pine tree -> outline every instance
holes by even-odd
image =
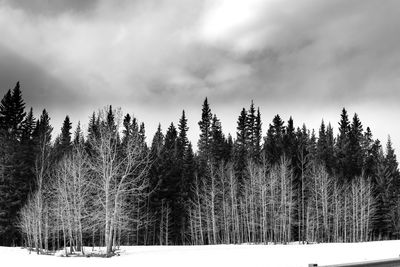
[[[60,148],[63,154],[68,153],[69,153],[72,147],[72,141],[71,134],[72,124],[70,121],[69,115],[68,117],[67,115],[64,121],[61,129],[60,144]]]
[[[337,138],[336,149],[337,173],[342,184],[345,181],[349,181],[350,179],[349,175],[350,171],[350,162],[349,142],[350,129],[351,131],[350,123],[348,118],[347,111],[343,108],[341,116],[341,119],[339,123],[339,134]]]
[[[254,160],[259,161],[261,157],[261,149],[262,131],[262,126],[260,109],[258,108],[257,110],[257,114],[255,122],[254,136],[255,136],[254,152],[253,159],[256,159]]]
[[[200,137],[198,141],[198,154],[200,158],[203,162],[208,160],[210,156],[211,131],[212,115],[211,110],[209,106],[207,98],[206,98],[203,104],[201,121],[199,121],[200,133]]]
[[[139,143],[143,148],[144,146],[146,152],[147,148],[145,132],[145,126],[144,122],[142,122],[139,127],[138,138],[139,136]]]
[[[238,119],[237,124],[237,137],[234,144],[235,153],[234,158],[235,156],[235,165],[234,163],[236,173],[238,178],[238,182],[240,186],[244,184],[246,167],[248,156],[249,151],[248,150],[248,133],[247,114],[246,110],[243,108]]]
[[[21,143],[20,149],[18,154],[18,158],[17,162],[20,162],[18,169],[20,178],[20,183],[19,187],[23,190],[25,198],[34,190],[34,176],[33,172],[35,161],[35,154],[31,152],[34,151],[34,145],[33,136],[35,124],[35,119],[33,115],[32,107],[22,123],[22,128]]]
[[[317,160],[326,167],[327,163],[327,136],[326,132],[325,125],[324,121],[322,119],[321,125],[319,130],[319,134],[317,144]]]
[[[153,138],[151,148],[151,154],[153,158],[158,157],[159,157],[162,151],[164,144],[164,136],[161,129],[161,124],[159,124],[156,132]]]
[[[292,164],[295,165],[295,161],[297,157],[296,152],[296,140],[294,124],[292,117],[290,117],[286,126],[285,129],[283,137],[283,151],[287,158],[291,160]]]
[[[332,175],[334,171],[335,166],[334,149],[335,141],[333,135],[333,129],[330,123],[329,122],[326,131],[326,169],[328,173],[328,174]]]
[[[178,163],[177,152],[177,143],[178,133],[172,122],[166,133],[163,152],[163,165],[162,169],[163,173],[160,189],[161,199],[164,199],[164,203],[168,203],[168,205],[171,209],[171,221],[172,229],[170,237],[173,244],[181,244],[181,233],[184,226],[182,223],[182,215],[184,211],[184,204],[180,195],[182,191],[181,177],[181,169]]]
[[[390,182],[387,194],[388,197],[387,202],[389,203],[390,211],[389,216],[390,214],[390,238],[399,238],[400,234],[400,221],[399,223],[400,215],[400,174],[398,166],[398,162],[392,144],[391,140],[389,135],[386,147],[386,153],[384,161],[385,171],[385,175]]]
[[[179,134],[177,141],[178,157],[181,160],[183,160],[185,153],[188,147],[189,142],[187,137],[187,133],[188,129],[186,115],[185,116],[185,112],[183,109],[181,118],[180,118],[178,126]]]
[[[51,145],[51,141],[52,131],[53,129],[50,124],[50,119],[49,115],[46,110],[47,109],[44,109],[41,114],[40,118],[37,122],[33,133],[36,149],[38,150],[37,153],[41,152],[39,151],[45,147],[46,149],[50,149]]]
[[[80,121],[78,121],[78,123],[74,133],[73,144],[75,146],[79,146],[84,144],[85,142],[83,133],[81,128]]]
[[[7,130],[7,134],[11,139],[18,140],[20,139],[21,131],[21,124],[26,115],[25,111],[25,104],[23,100],[19,82],[18,81],[13,90],[9,90],[4,97],[1,102],[0,107],[0,128]]]
[[[122,142],[124,145],[129,139],[132,135],[132,129],[131,120],[131,116],[128,114],[126,114],[123,121],[123,128],[122,135],[123,133]]]
[[[307,146],[308,154],[311,161],[316,161],[317,155],[317,140],[314,129],[311,132],[310,138],[309,138]]]
[[[252,159],[254,159],[255,155],[256,143],[256,132],[255,134],[256,128],[256,112],[253,101],[251,101],[251,104],[246,117],[246,125],[245,129],[246,131],[246,135],[245,133],[246,138],[245,142],[247,147],[248,152],[248,156]]]
[[[224,160],[227,162],[232,160],[234,153],[234,143],[231,135],[229,133],[228,136],[225,141],[224,150]]]
[[[12,119],[10,118],[14,115],[12,115],[13,109],[12,110],[13,102],[12,104],[13,98],[11,92],[11,90],[8,90],[1,101],[0,106],[0,128],[7,132],[8,133],[12,123]]]
[[[212,160],[216,163],[221,161],[225,159],[225,138],[223,134],[221,124],[219,120],[215,114],[214,115],[212,121],[211,130],[212,134],[211,135],[211,156]]]
[[[25,150],[21,140],[24,133],[25,104],[22,98],[19,81],[13,90],[9,90],[1,100],[0,107],[0,182],[0,245],[9,245],[17,243],[19,237],[16,224],[17,211],[23,205],[27,198],[29,186],[24,183],[30,180],[25,176],[30,174],[25,172],[30,166],[23,163],[29,164],[29,162],[24,162],[25,158],[24,154]]]
[[[349,149],[347,158],[351,159],[350,160],[349,165],[349,178],[353,178],[361,175],[362,167],[364,159],[363,158],[363,153],[361,145],[362,145],[363,133],[363,128],[360,120],[359,119],[357,114],[354,114],[353,120],[351,126],[349,136]]]
[[[99,138],[100,132],[100,119],[96,115],[94,111],[92,115],[90,118],[88,128],[88,133],[87,140],[89,144],[90,142],[88,141],[93,140]]]
[[[280,159],[284,152],[283,145],[284,126],[284,122],[282,120],[279,115],[276,115],[273,120],[269,127],[265,141],[264,146],[264,150],[266,158],[271,165],[276,164]]]

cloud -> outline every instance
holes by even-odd
[[[358,0],[313,1],[309,0],[290,1],[286,0],[172,0],[120,1],[94,0],[74,1],[60,0],[48,1],[42,0],[22,1],[0,0],[0,88],[5,91],[19,80],[30,90],[25,94],[29,103],[34,106],[51,105],[60,114],[74,111],[80,120],[79,113],[111,103],[139,111],[155,127],[158,122],[150,121],[155,117],[165,124],[180,114],[180,109],[185,108],[198,113],[203,99],[208,96],[216,111],[223,115],[228,129],[234,131],[235,114],[253,98],[263,108],[267,118],[280,111],[294,116],[312,107],[315,112],[338,113],[343,105],[368,110],[368,106],[381,107],[383,115],[387,106],[394,106],[400,98],[399,83],[400,53],[398,46],[400,39],[398,32],[400,2],[393,0],[382,1]],[[151,109],[166,111],[159,117]],[[195,117],[191,128],[197,129]]]
[[[87,13],[95,8],[99,1],[97,0],[67,0],[69,1],[61,0],[50,0],[52,1],[44,0],[31,0],[27,1],[23,0],[2,0],[0,3],[11,6],[13,8],[22,10],[26,14],[35,16],[40,15],[51,16],[55,16],[59,15],[63,13],[73,13],[78,14]]]

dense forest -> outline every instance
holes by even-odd
[[[82,250],[82,246],[106,246],[109,254],[118,245],[183,245],[214,244],[312,242],[354,242],[400,238],[400,176],[396,156],[389,137],[385,145],[373,137],[370,128],[365,128],[356,113],[351,118],[344,108],[341,113],[336,136],[332,124],[322,121],[317,132],[304,126],[296,127],[291,116],[286,122],[277,114],[268,125],[266,133],[262,131],[263,122],[260,110],[252,103],[238,113],[236,136],[225,135],[220,120],[213,113],[206,97],[202,107],[202,115],[199,122],[200,134],[197,144],[191,144],[187,138],[188,124],[184,110],[176,126],[172,122],[164,132],[160,124],[149,143],[146,139],[145,125],[136,118],[110,106],[92,114],[86,130],[77,121],[74,131],[67,115],[60,131],[55,131],[50,124],[50,115],[44,109],[36,120],[32,109],[26,109],[18,82],[14,89],[8,91],[0,102],[0,245],[12,246],[21,245],[32,248],[39,253],[62,248],[68,253]]]

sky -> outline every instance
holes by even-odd
[[[333,0],[329,1],[305,0],[124,0],[117,1],[96,0],[0,0],[0,92],[2,96],[19,81],[27,107],[33,106],[36,118],[44,107],[51,115],[55,135],[59,133],[63,119],[69,115],[75,127],[78,121],[87,126],[89,114],[111,104],[115,107],[121,107],[123,112],[132,114],[146,125],[147,140],[151,141],[159,122],[164,132],[172,121],[176,125],[184,108],[189,121],[189,139],[197,144],[202,103],[207,96],[213,113],[221,119],[223,131],[235,135],[237,118],[242,108],[248,108],[252,99],[261,112],[264,135],[275,114],[279,114],[286,121],[292,116],[296,126],[306,125],[317,130],[322,120],[337,128],[342,108],[347,108],[351,119],[354,113],[358,114],[365,128],[369,125],[374,136],[385,144],[389,134],[396,150],[400,152],[400,74],[400,0]]]

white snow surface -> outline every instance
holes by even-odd
[[[302,245],[298,244],[280,245],[227,245],[193,246],[132,246],[120,248],[120,255],[109,258],[89,257],[63,257],[59,256],[38,255],[33,252],[29,254],[28,250],[22,248],[0,247],[0,266],[18,266],[65,267],[94,266],[98,267],[107,266],[116,266],[120,267],[129,266],[149,267],[153,266],[196,267],[220,266],[239,267],[249,266],[253,267],[264,266],[306,267],[311,263],[323,265],[385,259],[396,258],[400,256],[400,241],[380,241],[378,242],[352,243],[331,243]],[[90,252],[91,248],[86,248]]]

